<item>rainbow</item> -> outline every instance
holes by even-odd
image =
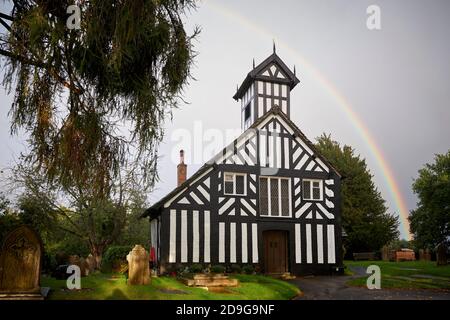
[[[299,62],[314,78],[338,104],[368,148],[371,155],[382,172],[387,188],[393,200],[400,217],[400,222],[401,234],[405,236],[410,240],[412,236],[409,231],[409,223],[408,218],[409,212],[406,203],[395,179],[393,172],[382,151],[371,134],[369,130],[357,113],[353,109],[348,101],[328,79],[316,68],[303,57],[300,53],[278,38],[276,42],[278,48],[280,47]],[[208,7],[221,15],[238,23],[264,38],[275,39],[276,37],[267,30],[243,16],[238,12],[224,6],[212,0],[209,0],[204,2]]]

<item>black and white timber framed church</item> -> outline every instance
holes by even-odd
[[[233,98],[241,103],[241,125],[244,132],[228,146],[186,180],[186,167],[181,151],[181,162],[178,166],[178,187],[147,210],[143,215],[150,218],[151,246],[155,249],[156,263],[160,274],[193,264],[229,266],[233,264],[244,265],[252,264],[263,273],[324,274],[343,270],[340,192],[341,176],[325,158],[318,153],[314,146],[290,119],[290,92],[300,81],[278,56],[274,50],[273,54],[249,72]]]

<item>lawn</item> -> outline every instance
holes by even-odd
[[[99,274],[101,273],[82,278],[81,283],[81,289],[71,291],[67,289],[65,280],[58,280],[48,277],[42,277],[41,282],[41,287],[49,287],[52,289],[48,298],[52,300],[102,300],[106,299],[119,300],[222,300],[285,300],[290,299],[300,293],[299,289],[290,283],[268,277],[257,275],[232,275],[242,283],[236,288],[230,288],[224,293],[213,293],[201,288],[192,288],[186,286],[173,277],[164,277],[152,278],[152,283],[149,285],[135,286],[128,286],[124,276],[119,274]]]
[[[418,261],[393,262],[379,261],[345,261],[345,265],[348,267],[362,267],[366,269],[369,265],[378,265],[381,270],[381,287],[384,288],[422,289],[443,289],[450,290],[450,265],[437,267],[436,262]],[[369,275],[351,280],[346,284],[356,286],[366,286],[366,280]]]

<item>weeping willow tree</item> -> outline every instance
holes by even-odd
[[[111,183],[119,175],[122,164],[131,160],[142,171],[143,183],[150,185],[156,180],[157,146],[163,135],[163,122],[177,105],[184,87],[190,79],[190,70],[195,54],[192,43],[199,31],[198,27],[188,36],[182,20],[188,12],[196,7],[195,0],[46,0],[12,0],[11,13],[0,13],[0,22],[5,30],[0,39],[0,52],[4,69],[3,83],[14,96],[10,112],[12,134],[25,130],[29,137],[29,153],[25,159],[49,180],[64,186],[88,186],[93,193],[99,196],[108,194]],[[66,24],[70,16],[66,9],[75,3],[81,9],[81,23],[79,29],[69,29]]]

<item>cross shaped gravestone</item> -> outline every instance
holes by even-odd
[[[26,226],[21,226],[7,235],[0,251],[0,299],[42,299],[40,284],[42,245],[40,238],[33,230]]]

